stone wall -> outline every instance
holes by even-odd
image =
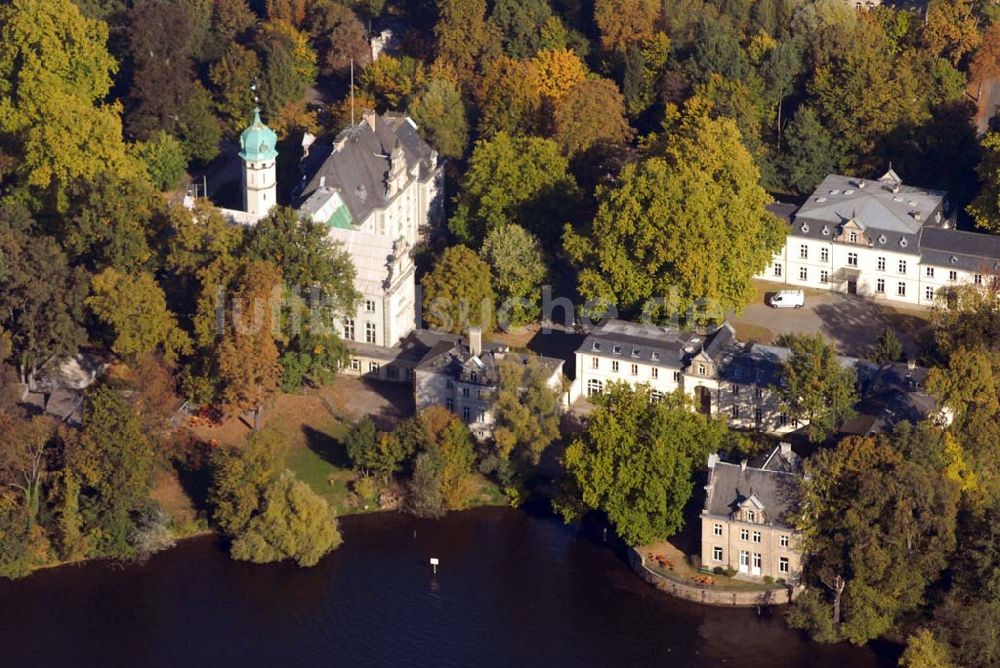
[[[670,579],[649,569],[645,564],[645,559],[635,549],[629,548],[629,562],[633,569],[644,581],[662,591],[678,598],[702,604],[731,607],[752,607],[788,604],[801,593],[803,587],[790,585],[785,587],[765,590],[737,590],[686,583]]]

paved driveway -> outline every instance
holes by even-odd
[[[798,309],[775,309],[760,303],[749,304],[739,316],[730,313],[730,321],[734,324],[741,339],[755,340],[764,343],[772,342],[782,334],[822,333],[843,354],[863,357],[886,326],[894,329],[908,355],[914,354],[920,347],[919,340],[929,332],[928,311],[905,311],[859,297],[840,293],[807,291],[805,307]],[[766,297],[780,286],[767,286]]]

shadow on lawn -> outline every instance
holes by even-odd
[[[307,425],[302,425],[302,431],[305,436],[307,447],[325,461],[339,468],[351,468],[351,463],[343,443],[329,435]]]
[[[212,483],[212,469],[210,459],[210,449],[207,444],[196,439],[192,439],[177,449],[175,456],[171,458],[171,462],[183,491],[190,499],[193,507],[199,512],[205,511],[208,506],[209,491]]]

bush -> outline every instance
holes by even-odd
[[[148,141],[139,145],[137,153],[144,164],[153,184],[162,191],[169,191],[177,188],[181,181],[187,168],[187,160],[184,148],[180,142],[161,130]]]
[[[367,506],[377,502],[379,494],[378,487],[374,478],[370,476],[363,476],[353,483],[353,491],[361,500]]]
[[[773,584],[774,582],[774,578],[768,575],[763,577],[763,582],[766,584]]]

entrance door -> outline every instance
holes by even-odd
[[[848,294],[853,295],[857,295],[857,280],[849,280],[847,284],[847,290]]]
[[[699,412],[705,415],[711,415],[711,391],[707,388],[703,386],[697,386],[695,389],[695,393],[696,405]]]
[[[739,572],[744,574],[748,573],[749,567],[749,553],[745,551],[740,551],[739,556]]]

